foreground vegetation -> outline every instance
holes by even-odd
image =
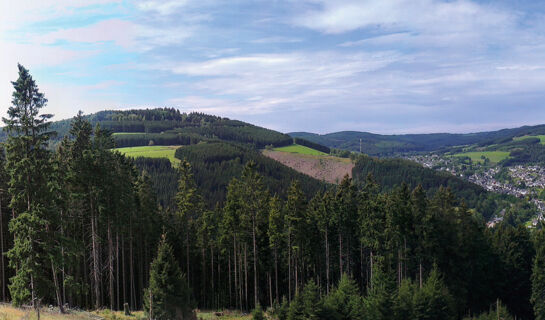
[[[517,224],[506,211],[504,222],[487,230],[484,220],[447,188],[440,187],[432,194],[416,182],[421,169],[403,168],[410,185],[402,183],[383,191],[372,175],[360,177],[367,169],[380,168],[378,178],[389,182],[396,175],[395,162],[381,163],[363,157],[356,159],[357,180],[346,176],[338,186],[308,182],[306,190],[297,179],[284,188],[285,198],[269,189],[268,181],[277,181],[279,164],[261,170],[253,159],[262,159],[260,153],[244,144],[209,142],[176,149],[175,156],[182,159],[176,169],[178,181],[174,207],[159,207],[147,173],[138,173],[134,160],[112,150],[114,141],[110,131],[94,127],[80,113],[71,121],[69,136],[65,136],[56,150],[50,151],[49,115],[40,113],[47,101],[26,69],[19,65],[19,78],[14,84],[14,98],[6,119],[5,159],[0,158],[0,215],[0,239],[1,251],[8,253],[0,258],[1,293],[3,301],[11,301],[16,306],[31,305],[36,313],[45,305],[56,305],[62,314],[65,304],[86,309],[143,310],[145,318],[184,319],[196,317],[195,308],[253,310],[253,319],[263,319],[262,305],[272,317],[282,320],[325,319],[399,320],[406,319],[459,319],[484,313],[481,319],[491,316],[491,305],[504,306],[507,319],[511,313],[521,319],[545,319],[545,228],[532,230]],[[206,205],[208,194],[200,193],[193,172],[206,170],[209,174],[238,171],[226,184],[224,200],[211,207]],[[465,186],[457,180],[447,180],[454,186]],[[209,188],[224,188],[216,184]]]

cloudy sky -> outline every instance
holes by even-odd
[[[134,0],[19,0],[0,2],[0,98],[1,114],[9,107],[12,88],[9,81],[16,79],[17,61],[28,67],[49,101],[47,111],[55,114],[57,119],[70,118],[79,110],[89,113],[104,109],[167,106],[186,111],[199,111],[243,120],[282,131],[309,131],[323,133],[344,130],[355,130],[383,133],[475,132],[529,124],[545,123],[545,2],[530,0],[449,1],[431,0],[247,0],[218,1],[214,0]]]

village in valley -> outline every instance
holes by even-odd
[[[538,220],[544,219],[545,209],[545,167],[537,165],[518,165],[505,167],[499,164],[491,162],[488,158],[483,157],[482,161],[474,161],[468,157],[460,157],[434,153],[423,155],[415,155],[407,157],[408,160],[414,161],[427,168],[446,172],[476,184],[489,191],[498,193],[511,195],[520,198],[526,198],[536,207],[536,214],[530,224],[536,226]],[[500,214],[488,221],[488,225],[491,226],[503,220],[503,216]]]

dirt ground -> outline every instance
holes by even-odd
[[[264,150],[263,154],[297,171],[315,178],[319,180],[331,183],[339,183],[347,173],[351,178],[354,165],[349,159],[328,156],[321,156],[307,155],[285,152],[268,150]]]

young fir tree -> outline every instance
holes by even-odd
[[[149,287],[144,290],[144,308],[146,313],[150,319],[189,319],[193,317],[192,310],[191,291],[179,266],[174,256],[172,248],[167,242],[165,234],[163,235],[159,244],[156,259],[152,262],[150,270]]]
[[[58,263],[57,242],[51,225],[55,222],[56,216],[55,204],[48,184],[52,170],[50,160],[50,152],[45,148],[52,134],[48,131],[50,114],[40,114],[40,109],[46,105],[47,101],[26,68],[18,64],[19,78],[13,84],[14,88],[12,105],[8,110],[8,118],[3,118],[9,138],[5,142],[7,159],[6,167],[9,175],[9,193],[11,197],[10,207],[12,208],[15,218],[11,220],[9,227],[14,236],[14,244],[7,254],[10,260],[10,266],[16,270],[16,274],[11,278],[10,291],[14,304],[19,305],[31,301],[33,305],[37,309],[39,300],[51,293],[49,279],[52,265],[54,271]]]
[[[365,319],[365,310],[363,300],[360,295],[358,287],[355,281],[350,278],[347,274],[343,274],[337,287],[333,289],[329,295],[325,299],[325,306],[330,310],[334,311],[337,315],[337,320],[354,320]]]
[[[296,294],[295,298],[290,305],[287,318],[289,320],[313,320],[326,319],[326,317],[322,299],[321,299],[318,287],[314,281],[309,281],[304,287],[302,292]]]
[[[414,319],[421,319],[438,320],[447,319],[453,319],[455,314],[454,301],[452,297],[449,293],[441,278],[436,266],[435,266],[430,273],[424,284],[423,288],[418,290],[413,298],[414,312]]]

